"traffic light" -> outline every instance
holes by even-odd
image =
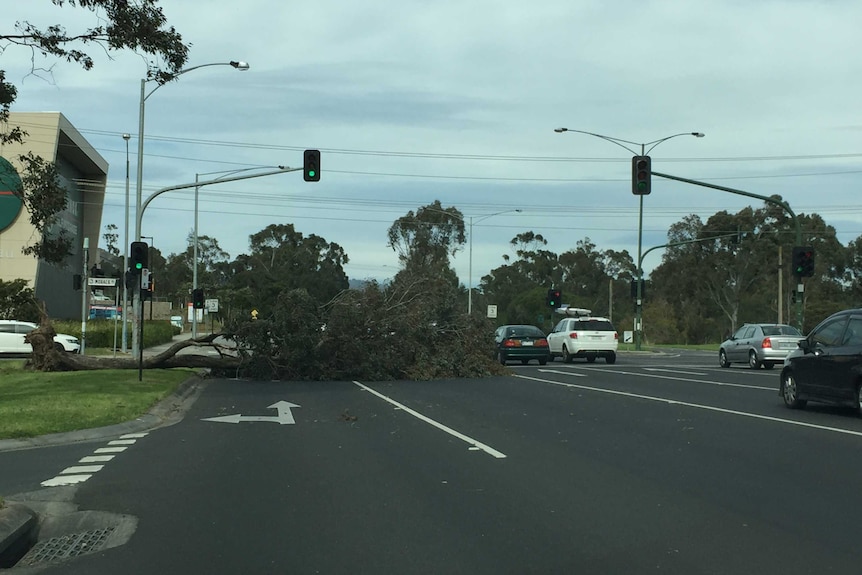
[[[814,251],[812,247],[798,246],[794,246],[792,252],[792,267],[793,275],[800,277],[810,277],[814,275],[815,264],[814,255]]]
[[[312,182],[320,181],[320,170],[321,154],[319,150],[304,150],[303,167],[303,176],[305,181]]]
[[[148,253],[149,247],[147,243],[145,242],[136,241],[131,243],[130,254],[130,267],[134,272],[139,273],[145,268],[148,268]]]
[[[549,289],[547,293],[546,302],[547,305],[552,308],[556,308],[560,307],[561,303],[561,290],[557,289]]]
[[[198,288],[193,290],[192,301],[193,299],[193,309],[204,309],[205,305],[204,294],[204,289]]]
[[[651,160],[650,156],[634,156],[632,159],[632,193],[635,195],[648,195],[651,191]]]

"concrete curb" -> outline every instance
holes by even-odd
[[[0,510],[0,569],[12,567],[12,561],[16,560],[24,553],[35,538],[35,533],[38,522],[38,515],[26,506],[15,503],[9,503]]]

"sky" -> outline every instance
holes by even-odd
[[[164,187],[217,177],[226,171],[277,166],[301,167],[303,149],[321,149],[321,182],[305,183],[299,171],[203,187],[199,196],[199,234],[214,237],[231,258],[249,251],[248,237],[271,224],[291,224],[304,235],[315,234],[344,248],[350,262],[344,268],[350,279],[389,279],[399,270],[396,253],[387,245],[387,230],[396,219],[436,200],[463,213],[470,239],[452,261],[462,283],[473,285],[515,252],[510,240],[526,230],[545,236],[549,250],[562,254],[588,238],[598,250],[638,252],[640,197],[631,194],[631,157],[643,144],[665,139],[651,150],[653,170],[767,196],[779,193],[798,214],[819,213],[845,246],[862,234],[862,197],[858,191],[862,167],[862,34],[862,3],[840,0],[688,0],[534,0],[528,3],[477,1],[318,0],[314,3],[267,0],[160,1],[164,15],[192,46],[186,68],[213,63],[248,62],[249,71],[213,65],[193,70],[148,95],[146,102],[142,191],[144,199]],[[116,224],[125,244],[126,159],[130,165],[131,203],[134,214],[141,79],[147,74],[146,57],[88,47],[96,65],[90,70],[33,55],[25,48],[8,46],[0,55],[0,67],[19,90],[12,111],[61,111],[110,164],[102,225]],[[705,221],[716,212],[763,205],[751,198],[653,177],[652,194],[643,197],[642,251],[666,243],[668,227],[693,213]],[[165,255],[184,251],[194,226],[194,190],[168,191],[152,201],[143,216],[142,232]],[[61,23],[71,32],[97,23],[94,13],[41,0],[4,6],[3,33],[12,33],[11,22],[26,20],[40,26]],[[662,262],[660,248],[644,258],[646,273]],[[574,129],[624,141],[616,143]]]

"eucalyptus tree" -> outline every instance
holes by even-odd
[[[188,60],[189,44],[183,43],[181,36],[173,27],[169,27],[157,0],[140,0],[136,2],[125,0],[53,0],[53,4],[92,12],[94,26],[70,31],[61,23],[40,28],[27,21],[14,22],[12,30],[0,30],[0,51],[7,59],[13,57],[18,47],[24,59],[30,62],[33,76],[51,77],[51,68],[36,68],[37,56],[75,63],[88,71],[94,66],[94,60],[84,49],[87,45],[96,47],[98,52],[131,50],[148,59],[153,57],[162,62],[161,66],[150,63],[147,76],[161,83],[171,81]],[[63,264],[71,252],[73,237],[55,224],[66,205],[66,190],[61,184],[54,163],[29,153],[17,157],[23,165],[22,189],[12,191],[20,196],[27,209],[32,224],[37,231],[37,238],[22,251],[49,263]],[[28,133],[19,126],[9,125],[10,110],[17,97],[16,86],[6,80],[6,72],[0,68],[0,124],[6,128],[0,132],[0,144],[24,141]],[[79,17],[70,17],[71,23],[81,21]]]
[[[306,236],[295,230],[293,224],[272,224],[249,237],[249,253],[241,255],[228,265],[219,267],[217,271],[231,288],[237,290],[248,288],[245,292],[252,300],[241,302],[263,313],[270,308],[281,292],[296,289],[305,289],[317,303],[324,303],[349,286],[348,279],[343,267],[349,260],[342,247],[336,243],[327,242],[324,238],[313,234]]]
[[[415,212],[411,211],[396,220],[388,230],[388,246],[395,251],[404,269],[449,269],[449,257],[455,255],[464,245],[466,240],[464,218],[461,212],[455,207],[444,208],[438,199],[432,203],[419,208]]]

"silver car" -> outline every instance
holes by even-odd
[[[723,367],[728,367],[733,363],[747,363],[751,369],[765,368],[770,370],[777,364],[781,364],[789,353],[797,348],[797,343],[805,337],[795,327],[783,324],[765,323],[758,324],[746,324],[741,327],[727,340],[722,343],[719,350],[719,364]]]

